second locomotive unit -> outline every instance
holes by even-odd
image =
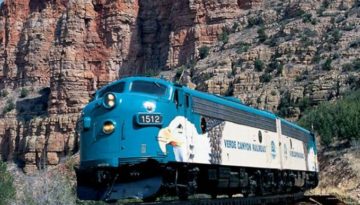
[[[77,170],[77,193],[79,198],[85,200],[101,200],[110,201],[128,198],[139,198],[150,201],[161,195],[176,195],[183,199],[194,193],[205,193],[215,197],[221,194],[232,196],[233,194],[254,195],[289,193],[316,187],[318,182],[318,165],[315,138],[312,133],[271,113],[249,107],[234,99],[204,93],[160,79],[140,77],[131,77],[116,81],[98,90],[95,95],[95,99],[84,108],[80,120],[80,166]]]

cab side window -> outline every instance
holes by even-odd
[[[175,90],[174,97],[174,102],[177,108],[179,105],[179,95],[178,90]]]
[[[188,109],[190,105],[190,102],[189,95],[186,95],[185,98],[185,105]]]
[[[205,119],[203,116],[201,119],[201,130],[203,134],[206,133],[207,124]]]

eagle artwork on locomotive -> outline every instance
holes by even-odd
[[[80,167],[76,170],[77,178],[77,193],[79,198],[85,200],[99,200],[110,201],[129,198],[138,198],[148,201],[154,200],[161,195],[177,195],[181,199],[185,199],[190,195],[197,193],[205,193],[215,197],[220,194],[231,195],[235,194],[252,195],[266,195],[299,192],[316,187],[318,182],[318,168],[316,144],[314,135],[305,129],[278,117],[271,113],[246,106],[236,99],[218,96],[201,92],[160,79],[141,77],[131,77],[116,81],[98,90],[95,95],[95,99],[84,108],[79,122],[80,142]]]

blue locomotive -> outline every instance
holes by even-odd
[[[249,107],[234,99],[204,93],[160,79],[141,77],[129,77],[114,82],[98,90],[93,101],[84,108],[79,121],[80,143],[80,167],[76,170],[77,178],[77,193],[79,198],[85,200],[99,200],[110,201],[128,198],[139,198],[149,202],[161,195],[176,195],[185,200],[190,194],[205,193],[215,197],[220,194],[225,194],[230,196],[234,194],[257,195],[285,193],[300,191],[316,187],[318,182],[318,171],[317,152],[314,134],[271,113]]]

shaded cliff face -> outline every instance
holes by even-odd
[[[1,25],[0,32],[2,44],[0,61],[3,66],[0,71],[1,85],[1,89],[15,89],[28,86],[50,87],[51,92],[48,112],[52,114],[77,113],[89,98],[89,92],[121,76],[134,74],[145,73],[162,69],[168,69],[188,63],[196,59],[198,46],[215,42],[226,20],[234,18],[240,14],[243,8],[252,8],[252,1],[212,1],[195,0],[168,1],[132,0],[126,1],[84,0],[76,1],[58,0],[54,1],[38,0],[16,0],[14,1],[5,1],[2,6]]]
[[[180,0],[163,1],[159,0],[119,0],[115,1],[105,0],[5,0],[1,6],[0,25],[0,80],[2,116],[0,123],[0,153],[3,160],[13,159],[19,162],[26,172],[32,172],[46,164],[55,165],[59,162],[59,158],[76,150],[75,124],[82,107],[87,103],[92,93],[101,86],[122,76],[144,73],[153,73],[162,70],[170,70],[175,67],[197,60],[199,46],[216,42],[225,22],[234,18],[246,10],[261,6],[261,2],[256,1]]]

